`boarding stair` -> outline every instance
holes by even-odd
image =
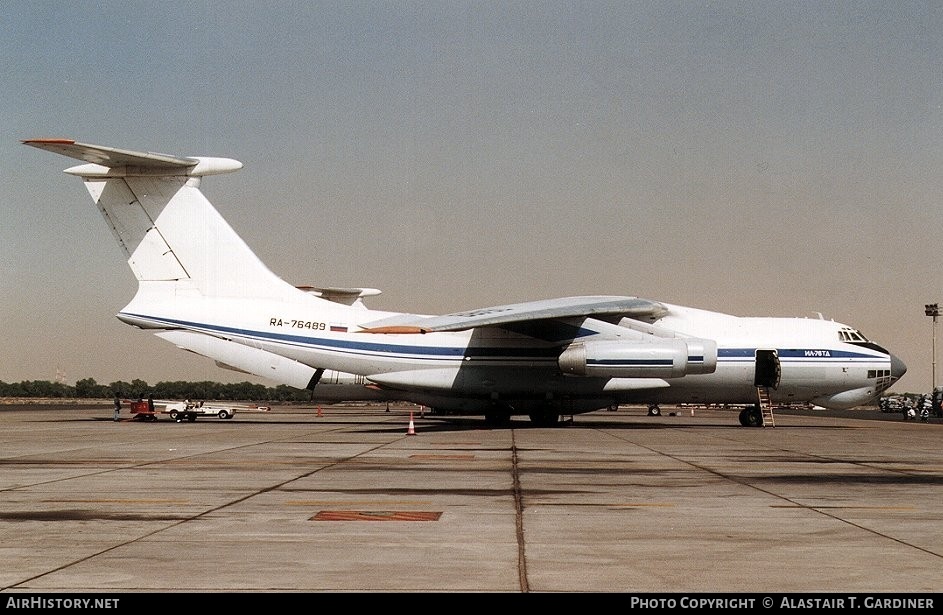
[[[769,387],[763,386],[757,386],[758,397],[759,401],[759,406],[761,414],[761,426],[766,427],[775,427],[775,423],[773,413],[773,404],[772,404],[769,392]]]

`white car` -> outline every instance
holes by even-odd
[[[195,421],[198,416],[216,416],[221,419],[232,419],[235,413],[235,407],[207,404],[202,402],[196,403],[186,401],[182,402],[167,403],[163,412],[169,415],[172,420],[178,421],[187,420],[191,422]]]

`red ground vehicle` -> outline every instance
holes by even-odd
[[[139,399],[137,400],[126,400],[130,405],[133,420],[139,420],[156,421],[158,418],[152,402],[145,400]]]

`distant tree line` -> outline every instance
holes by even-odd
[[[196,382],[179,381],[159,382],[152,386],[143,380],[135,379],[130,382],[118,381],[107,384],[99,384],[92,378],[78,380],[74,386],[62,383],[36,380],[13,383],[0,382],[0,397],[91,399],[113,398],[115,394],[124,399],[146,398],[150,395],[158,399],[183,399],[204,400],[304,402],[310,400],[310,391],[282,385],[273,388],[247,382],[228,384],[208,381]]]

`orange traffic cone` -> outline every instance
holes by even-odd
[[[413,413],[411,410],[410,414],[410,418],[407,433],[407,435],[416,435],[413,418]]]
[[[323,414],[321,406],[318,406],[317,411],[317,417],[323,417]]]

